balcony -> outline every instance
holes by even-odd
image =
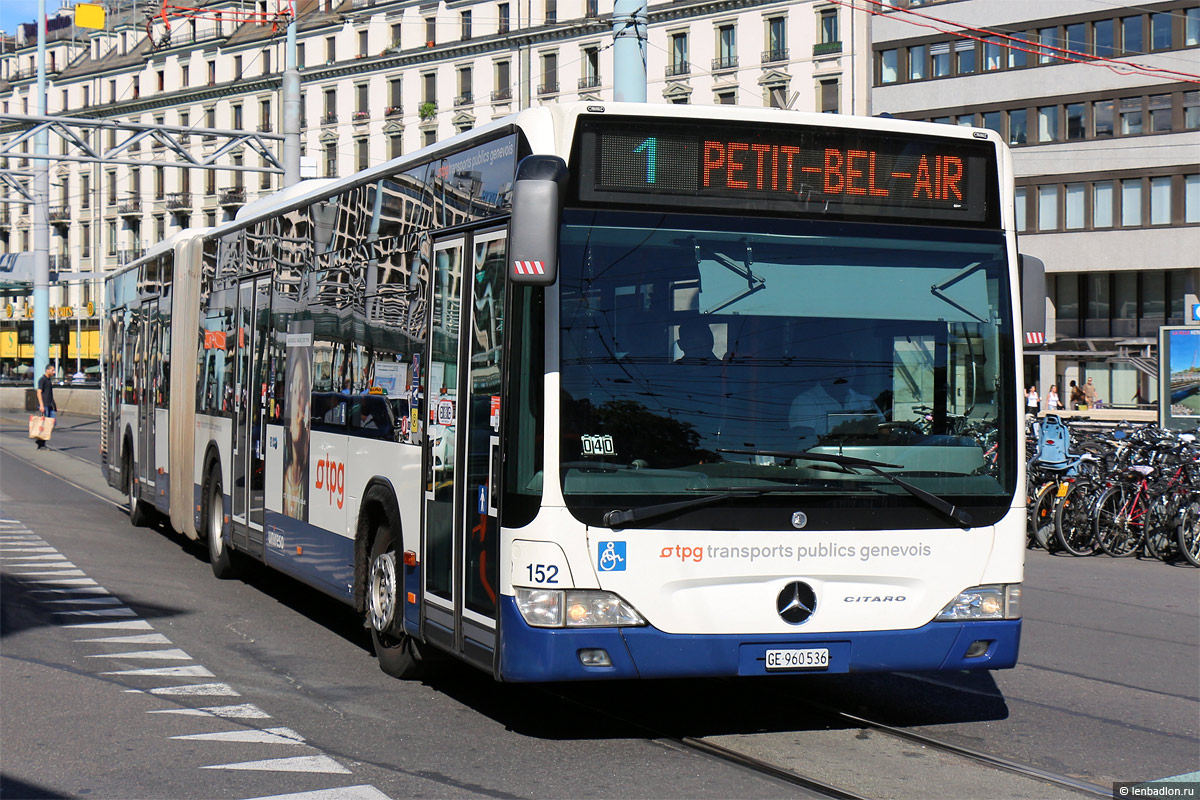
[[[491,94],[491,99],[493,103],[507,102],[511,102],[512,98],[512,87],[505,87],[505,88],[492,91]]]
[[[176,192],[167,194],[166,199],[166,208],[173,211],[190,210],[192,204],[190,192]]]
[[[335,125],[338,121],[337,113],[332,111],[325,113],[321,120],[321,125]]]
[[[578,89],[581,90],[594,89],[600,87],[601,79],[599,75],[581,77],[578,82]]]
[[[734,70],[738,68],[738,57],[735,55],[728,55],[712,59],[711,71],[716,72],[721,71]]]
[[[832,42],[819,43],[813,45],[813,56],[815,57],[840,54],[842,51],[842,45],[841,41],[834,41]]]
[[[70,206],[65,205],[48,208],[48,222],[57,225],[64,225],[68,224],[71,218],[71,211]]]
[[[140,196],[128,195],[118,206],[118,214],[124,217],[140,217],[142,213],[142,202]]]
[[[220,190],[218,203],[223,207],[236,207],[244,205],[246,201],[246,191],[244,187],[234,187]]]
[[[396,105],[394,106],[390,106],[385,109],[385,117],[387,118],[403,116],[403,109],[401,105]]]
[[[761,62],[763,64],[785,62],[789,60],[789,50],[786,48],[779,48],[775,49],[762,51]]]
[[[690,63],[683,60],[683,62],[668,64],[665,71],[665,75],[669,78],[674,77],[688,76],[690,73]]]
[[[537,95],[542,96],[556,94],[559,92],[559,85],[557,81],[548,82],[538,86]]]
[[[468,106],[473,104],[473,92],[467,91],[454,98],[454,106],[457,107]]]
[[[370,112],[366,110],[359,110],[354,112],[353,111],[352,119],[353,123],[357,125],[366,124],[370,119]]]

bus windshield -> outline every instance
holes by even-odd
[[[1001,439],[1002,422],[1016,412],[1011,311],[1005,239],[1001,232],[854,223],[647,213],[569,210],[560,235],[561,341],[561,479],[565,500],[578,517],[596,524],[606,510],[635,508],[726,494],[734,506],[796,505],[798,494],[814,507],[857,509],[825,527],[897,527],[895,514],[878,520],[880,507],[912,508],[911,495],[874,472],[811,458],[824,453],[871,460],[924,491],[973,509],[976,523],[1001,517],[1015,487],[1015,443]],[[912,526],[929,525],[929,519],[913,517]]]

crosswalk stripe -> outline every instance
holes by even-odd
[[[132,609],[123,606],[104,609],[60,610],[54,610],[54,613],[61,616],[79,616],[102,617],[128,617],[137,616],[137,613]]]
[[[355,786],[334,788],[253,798],[248,800],[391,800],[390,797],[372,785],[365,784]]]
[[[108,643],[133,644],[171,644],[172,642],[164,635],[157,633],[146,634],[127,636],[114,636],[84,639],[77,639],[76,642],[91,643]]]
[[[65,624],[61,627],[75,629],[89,629],[100,630],[104,629],[121,630],[154,630],[150,623],[144,620],[139,619],[137,620],[124,620],[116,621],[81,623]]]
[[[48,586],[93,586],[98,585],[92,578],[35,578],[25,581],[27,583]]]
[[[283,727],[254,730],[240,730],[212,733],[173,736],[172,739],[181,740],[273,744],[296,745],[306,745],[304,738],[291,729]]]
[[[236,719],[252,719],[271,718],[268,714],[253,704],[245,704],[196,708],[165,709],[148,711],[147,713],[156,714],[173,714],[189,716],[211,716]]]
[[[226,683],[208,683],[204,684],[194,684],[178,686],[159,687],[144,692],[154,695],[181,696],[240,696],[239,692]],[[125,690],[131,693],[143,693],[143,690]]]
[[[32,594],[76,595],[109,595],[110,593],[106,588],[96,585],[91,586],[79,586],[68,588],[36,588],[28,590]]]
[[[168,660],[192,660],[191,656],[181,649],[153,650],[105,654],[93,654],[86,656],[90,658],[137,659]]]
[[[42,601],[47,605],[55,604],[76,605],[118,605],[124,602],[118,598],[110,596],[105,597],[85,597]]]
[[[28,561],[48,562],[53,561],[67,561],[66,556],[57,553],[50,555],[37,555],[25,556],[24,559]]]
[[[50,576],[63,577],[82,577],[86,574],[72,565],[68,568],[58,569],[44,569],[50,565],[38,564],[40,565],[23,565],[36,567],[38,571],[16,572],[10,572],[15,577],[19,577],[23,578],[30,577]],[[8,565],[11,567],[15,567],[19,565]]]
[[[301,756],[205,766],[200,768],[207,769],[242,770],[345,774],[350,774],[350,770],[340,764],[331,757],[323,755],[315,756]]]
[[[200,665],[150,668],[103,672],[99,674],[108,675],[145,676],[174,677],[189,677],[216,678],[214,674],[206,668]]]

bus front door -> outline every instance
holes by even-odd
[[[436,242],[433,248],[433,259],[430,351],[424,389],[427,399],[425,449],[425,526],[422,556],[424,584],[424,637],[489,670],[495,667],[499,542],[498,514],[499,436],[505,279],[505,232],[492,230]]]
[[[267,372],[266,356],[268,349],[271,289],[271,276],[261,275],[241,282],[238,291],[238,309],[235,317],[234,344],[236,352],[234,398],[235,420],[234,424],[232,499],[233,543],[236,548],[257,558],[262,558],[264,543],[264,439]]]

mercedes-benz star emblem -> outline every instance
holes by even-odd
[[[814,613],[816,606],[816,598],[814,590],[807,583],[795,581],[786,585],[779,595],[777,601],[777,610],[782,619],[789,624],[798,625],[804,623]]]

